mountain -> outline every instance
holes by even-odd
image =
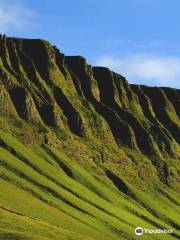
[[[152,87],[129,84],[125,78],[107,68],[90,66],[82,56],[66,56],[48,42],[40,39],[31,40],[0,36],[0,220],[0,239],[31,240],[101,240],[140,239],[134,233],[136,226],[148,229],[167,229],[172,230],[172,234],[143,234],[142,239],[179,239],[180,235],[179,227],[180,153],[180,89]]]

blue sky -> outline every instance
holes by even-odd
[[[55,45],[59,47],[61,51],[68,55],[83,55],[91,65],[101,65],[109,67],[125,76],[131,83],[135,83],[151,85],[176,87],[180,88],[180,33],[179,29],[180,15],[180,0],[0,0],[0,32],[4,32],[11,36],[31,38],[43,38],[48,40]]]

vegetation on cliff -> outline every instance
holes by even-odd
[[[48,42],[40,39],[33,40],[2,37],[0,41],[0,218],[0,239],[32,239],[36,240],[65,239],[79,240],[84,239],[90,240],[97,239],[136,239],[134,229],[138,226],[151,229],[174,229],[173,233],[169,235],[143,235],[143,239],[178,239],[180,235],[178,227],[180,172],[179,162],[180,158],[180,110],[179,106],[180,96],[180,90],[168,88],[149,87],[129,84],[124,77],[106,68],[89,66],[82,56],[66,56]]]

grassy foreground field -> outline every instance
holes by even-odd
[[[117,189],[108,187],[68,157],[63,153],[45,145],[40,147],[33,145],[27,147],[22,144],[16,139],[0,130],[0,137],[7,149],[0,147],[0,187],[1,191],[0,196],[0,239],[32,239],[37,240],[50,239],[61,240],[70,239],[74,240],[81,239],[100,239],[104,240],[113,239],[139,239],[135,236],[134,231],[137,226],[142,226],[149,229],[174,229],[173,235],[144,235],[142,239],[178,239],[180,232],[177,230],[179,221],[179,210],[178,206],[180,202],[175,192],[168,191],[168,188],[159,187],[162,191],[158,193],[150,189],[145,193],[137,189],[125,181],[127,195]],[[148,191],[152,191],[149,197]]]

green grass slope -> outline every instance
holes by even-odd
[[[136,239],[134,229],[138,226],[142,226],[145,228],[154,229],[158,228],[173,229],[174,233],[170,236],[164,235],[155,236],[145,235],[142,239],[177,239],[180,234],[178,230],[179,199],[172,193],[164,189],[168,196],[156,192],[152,192],[151,196],[127,183],[128,195],[112,187],[112,189],[100,181],[87,171],[68,157],[65,154],[47,146],[38,147],[33,145],[26,147],[16,139],[0,130],[0,137],[6,147],[0,149],[0,185],[1,193],[0,197],[1,201],[0,208],[1,219],[0,224],[0,239],[104,239]]]

